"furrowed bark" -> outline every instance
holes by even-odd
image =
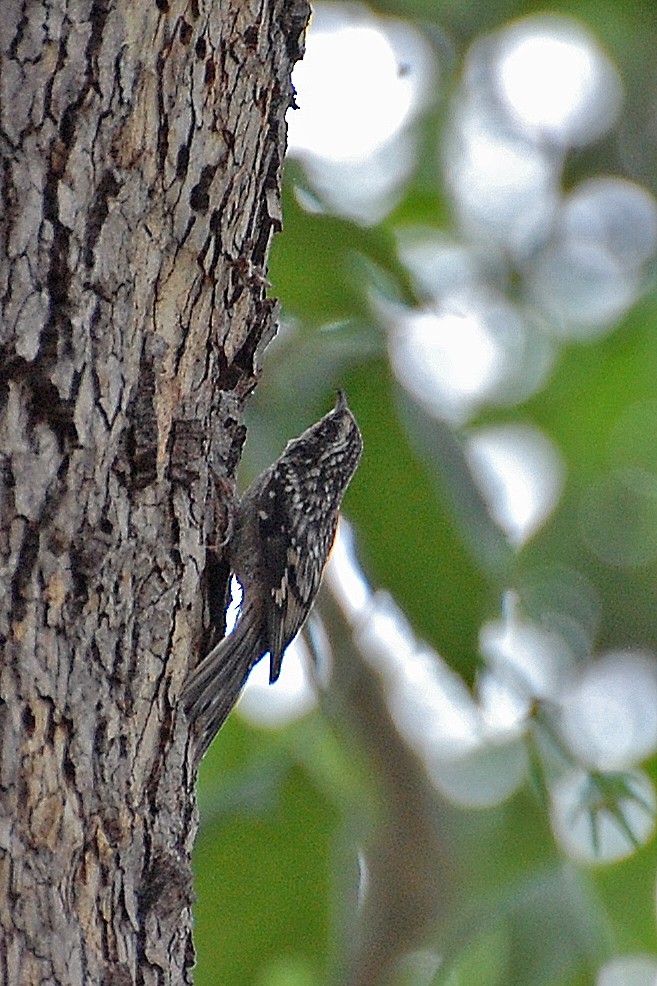
[[[196,821],[186,722],[177,702],[187,669],[206,645],[227,575],[217,549],[225,532],[225,508],[244,437],[240,410],[256,382],[262,350],[275,332],[273,303],[267,299],[264,275],[271,238],[280,225],[280,182],[292,64],[298,56],[308,11],[305,2],[68,0],[53,3],[5,0],[0,7],[2,206],[0,278],[0,739],[0,981],[13,984],[108,984],[191,982],[191,851]]]

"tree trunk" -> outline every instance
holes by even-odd
[[[0,980],[5,984],[190,983],[192,962],[190,853],[196,825],[186,722],[177,702],[189,663],[198,660],[220,617],[227,572],[220,562],[230,490],[244,437],[241,408],[256,382],[260,353],[276,329],[263,275],[272,234],[280,226],[278,198],[291,74],[308,13],[305,0],[58,0],[2,0],[0,7],[3,240],[0,267],[0,512]]]

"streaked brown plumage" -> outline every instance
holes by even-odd
[[[243,588],[241,615],[234,631],[215,646],[191,673],[183,691],[184,708],[197,733],[196,758],[199,762],[238,698],[251,669],[266,653],[270,653],[270,682],[275,682],[280,674],[283,653],[303,625],[320,586],[323,570],[334,540],[341,501],[362,454],[362,437],[343,393],[339,391],[335,408],[289,444],[280,457],[253,482],[240,499],[229,549],[230,568]]]

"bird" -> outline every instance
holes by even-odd
[[[280,457],[254,480],[238,501],[228,545],[229,566],[242,588],[242,606],[234,631],[219,641],[191,672],[183,688],[182,701],[188,719],[195,732],[195,763],[199,763],[237,700],[252,668],[268,653],[270,684],[278,680],[285,650],[303,626],[316,597],[335,536],[341,502],[361,458],[363,446],[361,433],[343,392],[339,390],[334,408],[297,438],[289,442]]]

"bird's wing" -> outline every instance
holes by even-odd
[[[278,464],[264,485],[260,495],[258,514],[263,571],[266,593],[266,617],[270,662],[270,680],[275,681],[279,673],[283,652],[302,626],[319,587],[326,552],[321,552],[321,546],[309,542],[307,535],[308,526],[303,511],[303,498],[295,483],[294,473]]]

